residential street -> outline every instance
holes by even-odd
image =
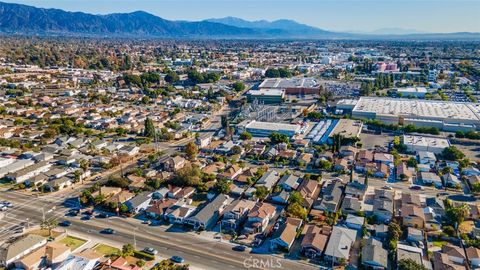
[[[69,198],[66,194],[64,198],[54,195],[35,198],[15,192],[4,192],[1,199],[10,200],[15,206],[7,212],[7,216],[0,222],[0,237],[7,237],[13,234],[8,228],[28,221],[29,226],[40,225],[42,218],[42,207],[44,207],[45,218],[56,218],[60,220],[67,219],[73,224],[66,229],[70,232],[87,237],[93,241],[115,243],[120,246],[125,243],[134,243],[134,233],[138,250],[147,247],[152,247],[158,250],[161,257],[169,257],[176,255],[184,257],[187,263],[200,268],[207,269],[246,269],[243,262],[252,263],[248,260],[258,259],[267,263],[259,269],[269,269],[265,265],[281,265],[283,269],[318,269],[307,264],[290,260],[285,260],[274,256],[243,253],[232,250],[233,244],[225,243],[213,239],[209,239],[188,233],[181,233],[169,230],[159,226],[151,226],[144,224],[139,220],[131,218],[113,217],[105,219],[93,218],[89,221],[81,220],[80,216],[74,217],[65,217],[66,209],[62,204],[65,198]],[[112,228],[117,232],[112,235],[99,233],[106,228]],[[138,228],[134,232],[133,228]]]

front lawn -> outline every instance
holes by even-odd
[[[433,245],[437,247],[441,247],[440,248],[444,245],[446,245],[449,243],[446,241],[436,240],[432,242]]]
[[[97,244],[99,245],[95,246],[94,251],[95,251],[103,255],[108,257],[109,256],[116,255],[120,254],[120,249],[103,244]]]
[[[63,243],[73,251],[75,250],[88,241],[76,237],[68,236],[59,241],[59,243]]]

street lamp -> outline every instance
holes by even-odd
[[[138,228],[139,227],[134,227],[133,232],[134,246],[136,249],[136,231]]]

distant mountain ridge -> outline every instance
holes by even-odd
[[[79,12],[68,12],[58,9],[44,9],[25,5],[5,3],[0,2],[0,32],[15,34],[62,34],[77,35],[81,34],[92,35],[125,36],[166,37],[200,37],[204,36],[213,37],[226,37],[231,36],[246,37],[257,34],[254,30],[250,29],[234,27],[222,24],[210,22],[179,22],[166,20],[148,13],[141,11],[129,13],[117,13],[105,15],[95,15]]]
[[[299,23],[295,21],[291,20],[283,19],[272,21],[262,20],[254,21],[250,21],[244,20],[240,18],[234,17],[225,17],[223,18],[208,19],[204,21],[219,23],[231,26],[246,28],[266,30],[271,32],[274,31],[282,31],[292,36],[298,35],[299,36],[303,35],[314,36],[343,36],[344,34],[340,33],[336,33],[307,25]]]
[[[104,15],[96,15],[80,12],[69,12],[58,9],[46,9],[25,5],[0,2],[0,34],[9,35],[13,34],[26,35],[67,36],[116,37],[141,38],[183,38],[222,39],[226,38],[247,39],[413,39],[417,40],[426,39],[470,39],[480,40],[480,33],[440,33],[397,35],[387,35],[367,33],[344,33],[329,31],[292,21],[283,19],[274,21],[261,20],[257,21],[249,21],[234,17],[228,17],[194,22],[184,21],[170,21],[143,11],[138,11],[130,13],[116,13]]]

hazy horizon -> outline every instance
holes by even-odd
[[[480,8],[480,0],[461,0],[457,1],[441,0],[319,0],[302,0],[296,1],[276,0],[133,0],[6,0],[4,2],[30,5],[45,8],[57,8],[69,11],[78,11],[96,14],[127,12],[142,10],[169,20],[180,20],[197,21],[213,18],[236,17],[248,20],[269,20],[288,19],[327,30],[343,32],[347,31],[358,32],[369,32],[381,29],[405,29],[409,31],[445,33],[456,32],[480,32],[480,20],[478,20],[478,12]]]

